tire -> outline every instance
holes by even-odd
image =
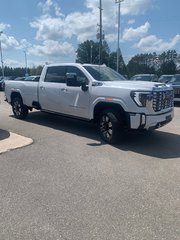
[[[98,126],[100,135],[102,139],[106,142],[110,144],[115,144],[119,142],[119,141],[123,139],[124,132],[123,123],[121,117],[118,113],[117,111],[109,110],[108,109],[103,111],[102,112],[99,117]]]
[[[28,110],[27,106],[23,104],[22,99],[20,97],[16,97],[12,99],[12,110],[14,114],[14,116],[18,119],[24,119],[26,118],[28,114]]]

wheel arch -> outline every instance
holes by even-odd
[[[125,111],[121,105],[117,103],[100,102],[99,103],[98,102],[94,108],[93,118],[95,123],[97,123],[99,118],[100,113],[105,110],[107,109],[118,112],[121,116],[123,120],[123,123],[126,125],[128,125],[128,119],[127,115]]]
[[[18,92],[12,92],[11,95],[11,103],[12,105],[12,100],[17,97],[21,98],[21,99],[23,103],[23,100],[21,94]]]

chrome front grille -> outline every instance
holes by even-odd
[[[154,91],[153,94],[153,110],[156,112],[161,111],[161,110],[173,107],[174,103],[174,94],[173,90],[167,90],[165,91]]]

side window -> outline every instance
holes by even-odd
[[[180,75],[177,75],[175,78],[175,82],[178,82],[179,84],[180,80]]]
[[[62,83],[65,83],[66,81],[66,67],[64,66],[54,66],[52,67],[48,67],[45,79],[45,82]]]
[[[38,82],[40,78],[40,76],[30,76],[28,77],[27,77],[23,80],[28,81],[32,81],[30,82],[34,81],[32,82]]]
[[[88,84],[88,79],[87,78],[82,71],[78,68],[74,66],[67,66],[67,71],[65,72],[70,73],[76,73],[77,75],[77,81],[81,83],[84,82],[87,84]]]

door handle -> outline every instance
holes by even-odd
[[[66,92],[69,91],[65,88],[62,88],[61,90],[62,92]]]
[[[44,86],[40,86],[41,91],[42,90],[46,88]]]

